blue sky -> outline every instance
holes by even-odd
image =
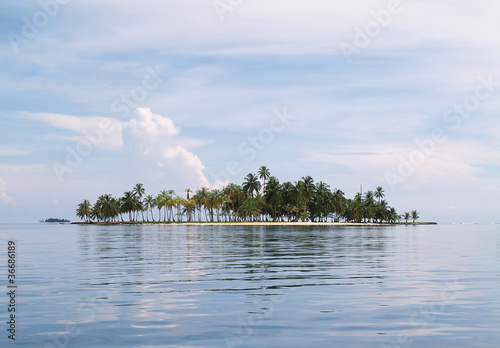
[[[499,174],[500,46],[500,5],[493,1],[320,1],[189,1],[92,1],[48,0],[37,2],[4,1],[0,6],[0,79],[0,222],[30,222],[50,216],[75,219],[75,207],[84,197],[94,201],[100,193],[120,195],[140,181],[151,195],[168,188],[182,194],[187,187],[222,186],[227,179],[240,184],[246,174],[265,164],[281,180],[295,181],[307,174],[353,196],[362,184],[365,189],[384,186],[388,202],[402,212],[417,209],[423,219],[444,222],[499,222],[500,184]],[[240,169],[227,176],[227,163]]]

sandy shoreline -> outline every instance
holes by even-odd
[[[401,223],[392,224],[384,223],[363,223],[329,222],[169,222],[115,222],[108,223],[100,222],[86,223],[84,222],[72,222],[72,224],[106,225],[121,225],[119,224],[128,225],[171,225],[194,226],[386,226],[409,225],[435,225],[438,223],[432,222],[425,222],[407,223],[409,224]]]

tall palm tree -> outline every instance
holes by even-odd
[[[380,186],[378,186],[374,194],[375,198],[377,198],[379,201],[380,204],[381,200],[382,199],[385,197],[384,189]]]
[[[313,178],[310,176],[304,176],[306,177],[302,177],[302,179],[299,183],[299,191],[304,201],[304,211],[307,211],[308,207],[308,203],[309,201],[312,197],[314,193],[315,187]]]
[[[98,219],[101,219],[106,222],[110,222],[114,220],[118,216],[120,212],[120,208],[118,202],[118,200],[113,197],[109,194],[105,194],[100,196],[94,206],[95,210],[95,214],[97,215]]]
[[[261,187],[261,183],[258,180],[257,176],[251,173],[250,173],[245,177],[245,181],[243,183],[243,189],[246,194],[253,198],[254,196],[254,192],[259,192]]]
[[[269,179],[270,175],[270,173],[269,169],[265,166],[264,165],[260,167],[258,173],[257,173],[259,178],[263,180],[263,184],[262,189],[265,190],[266,184],[266,180]]]
[[[159,198],[161,201],[161,205],[164,209],[164,217],[163,221],[166,222],[167,220],[167,216],[169,223],[171,220],[171,216],[173,220],[173,199],[171,195],[172,195],[173,190],[165,191],[167,190],[162,190],[160,193]]]
[[[411,217],[410,213],[409,212],[405,212],[403,215],[403,220],[404,218],[406,225],[408,222],[408,221]]]
[[[160,223],[161,219],[161,212],[165,205],[164,195],[161,193],[160,193],[156,196],[155,200],[156,206],[159,212],[159,216],[158,220]],[[166,220],[166,217],[163,219]]]
[[[184,207],[184,208],[183,212],[186,214],[188,223],[189,222],[192,222],[192,215],[196,208],[196,201],[193,199],[186,199],[188,200],[184,200],[182,204]]]
[[[269,177],[269,181],[264,190],[264,198],[266,203],[271,205],[272,210],[273,214],[273,221],[276,221],[277,217],[277,213],[278,205],[282,203],[283,193],[279,180],[274,177]],[[267,213],[264,211],[265,215]]]
[[[145,201],[146,205],[145,208],[150,210],[153,222],[155,222],[154,216],[153,213],[153,208],[157,207],[156,206],[156,200],[150,195],[149,195],[145,197]],[[149,218],[147,218],[147,221],[149,221]]]
[[[389,210],[389,215],[388,213],[389,218],[389,222],[394,224],[398,220],[399,216],[395,208],[391,207]]]
[[[411,217],[413,221],[414,224],[420,217],[419,218],[419,213],[415,210],[414,209],[411,213]]]
[[[184,203],[184,199],[182,197],[176,196],[172,201],[171,199],[172,205],[173,206],[175,206],[177,211],[176,216],[177,216],[177,220],[178,222],[182,221],[182,216],[181,207]]]
[[[198,220],[201,221],[201,212],[203,206],[205,213],[205,219],[208,220],[207,211],[206,209],[207,205],[207,198],[209,193],[208,189],[203,187],[197,191],[193,197],[194,201],[195,200],[198,211]]]
[[[86,223],[90,222],[91,215],[92,211],[92,207],[89,201],[90,200],[85,199],[78,205],[76,213],[78,217],[85,220]]]
[[[146,217],[149,222],[149,211],[154,222],[154,208],[158,208],[158,221],[182,221],[184,213],[189,221],[194,221],[198,210],[198,220],[202,222],[202,209],[207,221],[259,221],[271,217],[273,221],[328,221],[330,217],[332,221],[361,222],[373,221],[394,223],[403,220],[407,222],[411,218],[414,222],[419,218],[417,210],[401,215],[384,200],[385,194],[381,186],[374,191],[367,190],[364,194],[359,193],[352,199],[347,199],[342,191],[335,189],[331,191],[329,185],[321,181],[316,184],[311,176],[305,176],[296,183],[286,182],[281,185],[277,178],[270,176],[268,168],[261,165],[257,175],[251,173],[246,176],[242,185],[230,183],[221,190],[201,188],[193,195],[191,189],[186,189],[187,199],[176,196],[174,190],[162,191],[155,197],[149,195],[144,198],[145,192],[143,184],[137,184],[132,191],[126,192],[118,200],[110,195],[100,195],[93,207],[87,199],[78,205],[76,212],[79,217],[87,222],[94,220],[108,222],[119,220],[124,221],[123,215],[128,213],[130,221],[134,221],[138,211],[146,212]]]
[[[122,211],[129,214],[129,221],[133,222],[134,220],[132,213],[138,210],[139,210],[140,206],[139,202],[138,197],[134,195],[132,191],[127,191],[122,198]]]
[[[145,190],[142,183],[137,183],[134,187],[132,191],[131,191],[133,195],[137,197],[138,199],[142,199],[143,195],[145,194]]]
[[[145,193],[145,191],[144,187],[142,183],[137,183],[134,187],[132,191],[133,195],[140,201],[142,202],[142,198]],[[143,220],[144,222],[144,211],[142,208],[141,211]],[[137,218],[136,219],[137,221]]]

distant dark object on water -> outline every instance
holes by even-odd
[[[40,221],[40,222],[53,223],[67,223],[71,222],[70,220],[54,218],[47,218],[49,219],[41,220]]]

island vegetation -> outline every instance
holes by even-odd
[[[400,214],[384,200],[385,196],[383,187],[356,194],[354,198],[346,198],[343,191],[336,189],[331,190],[328,184],[321,181],[316,183],[311,176],[305,176],[297,182],[281,182],[275,177],[270,175],[269,169],[265,166],[261,166],[257,174],[249,173],[241,185],[231,183],[221,189],[202,188],[193,193],[189,188],[185,190],[186,198],[181,197],[172,190],[163,190],[155,196],[146,195],[144,186],[139,183],[130,191],[125,192],[122,197],[114,197],[110,194],[101,195],[93,205],[86,199],[79,204],[76,211],[77,216],[87,223],[98,222],[185,222],[260,222],[264,221],[281,222],[328,222],[383,223],[394,224],[399,222],[414,223],[420,217],[416,210]]]
[[[57,218],[46,218],[48,219],[44,219],[40,220],[40,222],[45,223],[67,223],[71,222],[70,220]]]

